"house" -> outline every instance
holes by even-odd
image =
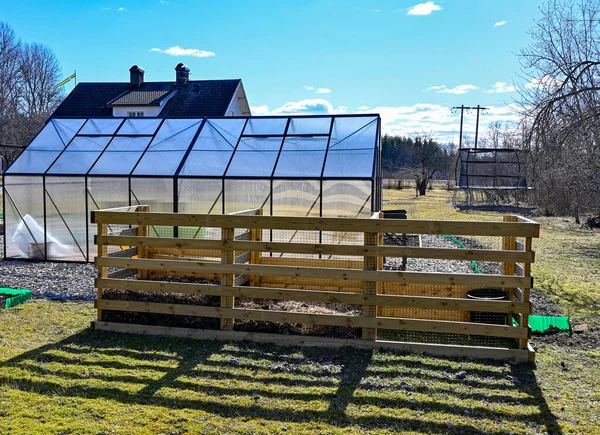
[[[250,109],[241,79],[221,80],[189,80],[190,69],[180,62],[175,68],[176,74],[174,82],[145,82],[144,77],[145,71],[136,64],[130,68],[130,82],[79,83],[52,114],[51,118],[84,117],[88,118],[107,117],[162,117],[166,118],[185,117],[251,116]]]

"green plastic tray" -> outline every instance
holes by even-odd
[[[21,289],[0,288],[0,294],[10,296],[6,300],[4,308],[10,308],[16,306],[25,302],[26,301],[31,299],[31,290]]]

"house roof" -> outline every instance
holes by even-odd
[[[107,102],[109,107],[120,106],[159,106],[162,101],[174,92],[177,91],[172,89],[172,83],[164,82],[159,82],[157,83],[149,83],[144,88],[135,88],[111,101]]]
[[[190,81],[183,85],[177,85],[173,82],[144,82],[138,87],[132,87],[129,82],[117,83],[79,83],[54,112],[52,117],[112,117],[112,106],[155,106],[171,95],[161,112],[159,117],[191,117],[224,116],[241,82],[240,78],[230,80],[204,80]]]

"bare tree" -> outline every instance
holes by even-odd
[[[61,88],[54,89],[55,84],[60,81],[60,65],[57,58],[50,48],[41,44],[33,43],[22,43],[8,24],[0,22],[0,145],[6,145],[0,148],[0,154],[10,163],[18,153],[13,145],[25,146],[42,126],[47,118],[62,100],[64,93]]]
[[[18,114],[19,80],[18,67],[21,49],[21,45],[14,32],[11,27],[4,23],[0,22],[0,144],[10,143],[14,133],[14,128],[15,120]]]
[[[524,73],[529,82],[525,88],[520,90],[521,102],[526,120],[530,126],[527,137],[527,144],[533,155],[536,183],[536,198],[548,214],[568,212],[578,220],[583,207],[591,207],[600,192],[600,180],[597,175],[600,170],[600,93],[600,0],[550,0],[541,8],[542,17],[531,32],[532,43],[520,52],[520,58]]]
[[[409,168],[406,168],[406,172],[411,173],[415,181],[415,186],[418,197],[426,195],[428,185],[436,173],[445,167],[447,155],[439,144],[434,141],[431,134],[422,134],[415,137],[414,141],[411,146]]]

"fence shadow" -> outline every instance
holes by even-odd
[[[482,419],[513,427],[527,427],[537,424],[552,434],[560,434],[561,430],[536,381],[534,368],[526,364],[511,366],[498,362],[464,362],[466,377],[457,377],[448,367],[463,364],[459,359],[423,358],[391,352],[377,352],[354,349],[289,348],[266,344],[221,342],[147,337],[103,332],[83,331],[59,342],[43,346],[0,363],[0,383],[25,392],[34,391],[38,394],[86,399],[104,398],[130,405],[146,405],[177,409],[201,410],[223,418],[245,417],[285,423],[308,423],[316,421],[351,430],[389,430],[428,433],[481,433],[477,422]],[[507,375],[517,376],[522,383],[506,382]],[[148,370],[157,375],[149,379]],[[170,395],[161,394],[169,389]]]

